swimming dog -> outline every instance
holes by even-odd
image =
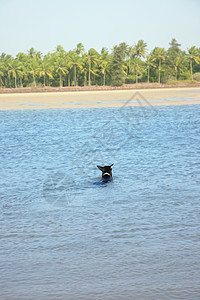
[[[112,180],[112,169],[114,164],[113,164],[109,166],[104,166],[104,167],[97,165],[97,167],[100,168],[98,169],[102,171],[102,180],[103,182],[107,182],[111,180]]]

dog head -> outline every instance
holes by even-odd
[[[112,178],[112,172],[113,164],[109,166],[106,166],[102,167],[98,165],[97,167],[102,171],[102,178],[107,179]]]

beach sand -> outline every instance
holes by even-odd
[[[200,104],[200,87],[190,87],[188,88],[167,88],[149,89],[115,90],[91,91],[78,91],[34,93],[22,93],[0,94],[0,110],[4,110],[13,109],[17,110],[22,109],[29,109],[72,108],[106,107],[135,106],[181,105],[194,104]]]

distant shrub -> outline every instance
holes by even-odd
[[[200,81],[200,72],[195,72],[197,73],[193,74],[193,79],[197,81]]]
[[[175,84],[179,84],[181,82],[176,80],[169,80],[166,83],[170,85],[175,85]],[[182,81],[181,81],[182,82]]]
[[[182,80],[190,80],[191,76],[191,74],[189,70],[184,72],[180,74],[179,75],[179,79]]]
[[[39,82],[40,83],[37,83],[36,87],[35,87],[34,83],[30,83],[25,86],[31,88],[42,88],[43,86],[43,84]]]
[[[136,76],[134,75],[128,75],[125,79],[125,83],[128,84],[135,83],[136,80]]]
[[[186,83],[196,83],[198,81],[189,79],[184,81]]]
[[[195,80],[188,79],[186,80],[170,80],[166,82],[168,85],[181,85],[194,83],[198,82]]]

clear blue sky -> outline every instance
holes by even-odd
[[[110,49],[115,45],[125,41],[129,45],[134,45],[139,39],[143,39],[148,45],[148,49],[151,50],[156,46],[163,47],[167,49],[172,38],[176,38],[183,50],[194,45],[200,48],[200,0],[143,0],[139,1],[133,0],[69,0],[0,0],[0,53],[5,52],[14,56],[19,52],[25,52],[32,47],[40,51],[44,54],[50,51],[54,51],[57,45],[62,45],[67,51],[76,47],[77,43],[82,42],[86,50],[92,47],[99,51],[104,45]]]

